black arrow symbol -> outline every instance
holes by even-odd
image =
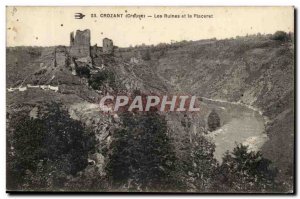
[[[85,15],[81,13],[75,13],[75,19],[83,19],[81,18],[85,17]]]

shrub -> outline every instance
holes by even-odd
[[[209,114],[208,119],[208,127],[210,131],[213,131],[220,127],[220,118],[216,111],[215,110],[211,110],[213,111]]]
[[[141,51],[141,58],[145,61],[149,61],[151,59],[150,50],[148,49]]]
[[[94,138],[84,127],[81,123],[70,118],[67,112],[61,108],[59,104],[52,104],[47,107],[45,115],[40,118],[33,119],[28,116],[20,120],[16,123],[14,135],[12,137],[12,145],[15,150],[11,153],[15,156],[9,161],[8,170],[8,188],[14,190],[18,189],[27,190],[51,190],[62,187],[67,175],[74,175],[79,171],[83,170],[88,164],[88,152],[92,150],[95,142]]]
[[[272,40],[284,41],[288,41],[289,39],[289,37],[287,33],[283,31],[278,31],[274,33],[271,37]]]
[[[277,169],[272,165],[271,161],[263,157],[261,152],[257,152],[249,151],[247,146],[242,145],[238,145],[231,154],[228,152],[224,155],[222,163],[218,169],[217,176],[214,189],[221,192],[239,192],[237,193],[246,192],[253,192],[260,193],[267,192],[278,191],[278,187],[276,181],[275,183],[275,178],[277,174]]]
[[[89,85],[95,90],[99,90],[104,84],[108,84],[109,86],[114,87],[115,85],[115,77],[113,72],[108,70],[105,70],[101,71],[92,76],[91,77],[88,81]]]
[[[76,67],[76,72],[79,77],[81,77],[90,78],[90,72],[89,68],[85,67]]]
[[[217,169],[218,164],[216,159],[214,158],[215,146],[214,144],[210,142],[204,137],[201,135],[197,134],[193,136],[193,141],[191,144],[191,168],[190,170],[192,174],[191,176],[194,178],[194,183],[193,183],[197,191],[201,192],[208,191],[211,187],[213,183],[215,177],[215,173]]]
[[[109,161],[106,167],[108,173],[112,180],[112,183],[117,190],[121,187],[126,187],[130,190],[137,191],[169,191],[174,190],[179,191],[178,182],[175,175],[176,165],[175,163],[176,159],[170,140],[167,135],[167,127],[166,120],[156,113],[151,113],[151,112],[144,115],[134,116],[128,113],[122,116],[125,127],[115,131],[109,155]]]

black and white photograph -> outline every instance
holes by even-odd
[[[6,192],[105,193],[145,193],[250,194],[295,194],[296,107],[295,7],[290,6],[126,6],[6,6],[6,67],[5,107],[6,131]]]

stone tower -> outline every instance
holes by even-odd
[[[87,29],[82,31],[78,30],[76,32],[75,36],[74,38],[74,33],[73,31],[70,35],[70,56],[74,58],[77,58],[90,57],[90,40],[91,38],[89,29]]]
[[[111,39],[105,38],[103,40],[103,54],[112,54],[113,52],[114,47],[113,45],[113,41]]]

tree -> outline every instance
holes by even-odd
[[[80,77],[90,78],[91,74],[90,76],[90,70],[87,66],[85,67],[76,67],[76,74]]]
[[[208,127],[210,131],[213,131],[220,127],[220,118],[216,111],[213,109],[211,113],[209,114],[208,119]]]
[[[104,86],[106,83],[108,86],[115,87],[116,83],[115,76],[113,72],[108,70],[102,70],[104,71],[99,71],[99,72],[93,75],[89,78],[88,83],[94,90],[100,90],[102,86]]]
[[[70,118],[67,112],[62,108],[60,104],[54,103],[48,105],[43,115],[38,118],[34,119],[28,116],[23,118],[16,123],[12,144],[14,148],[8,169],[8,186],[15,190],[20,188],[28,190],[42,190],[62,188],[64,182],[67,175],[74,175],[79,171],[83,170],[87,166],[88,152],[93,150],[95,141],[93,136],[90,132],[86,130],[83,124]]]
[[[286,32],[282,31],[276,31],[271,37],[272,40],[283,41],[287,41],[289,40],[289,36]]]
[[[169,137],[167,135],[167,127],[165,119],[156,113],[148,112],[148,113],[135,116],[130,113],[127,113],[122,116],[124,125],[125,127],[114,132],[109,158],[109,161],[106,168],[114,186],[119,189],[125,186],[128,190],[143,191],[176,191],[181,190],[177,187],[178,183],[175,178],[176,166],[175,164],[176,160],[175,154],[171,145]]]
[[[147,49],[142,51],[141,54],[142,59],[146,61],[149,61],[151,58],[150,51],[148,47]]]
[[[197,192],[206,192],[210,190],[213,182],[218,165],[217,161],[214,157],[215,147],[215,145],[207,140],[206,138],[199,134],[195,135],[194,136],[192,146],[192,151],[191,155],[192,159],[192,168],[191,173],[192,171],[192,176],[194,179],[194,183],[193,183],[195,187]]]
[[[224,155],[222,164],[218,169],[216,180],[214,187],[215,191],[226,192],[272,192],[278,190],[278,187],[275,181],[277,170],[272,166],[271,161],[267,159],[262,156],[261,152],[248,151],[248,146],[240,145],[235,148],[231,154],[228,152]]]

